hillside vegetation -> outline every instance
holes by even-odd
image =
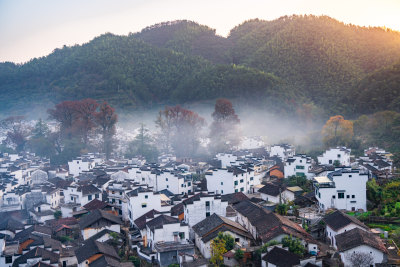
[[[177,21],[158,24],[144,29],[138,33],[121,36],[106,33],[85,44],[57,49],[49,55],[20,65],[0,63],[0,97],[4,100],[0,109],[5,111],[37,101],[55,102],[86,98],[104,99],[119,108],[135,108],[148,107],[154,104],[173,104],[212,99],[219,97],[238,98],[263,104],[293,111],[305,105],[324,110],[326,114],[341,113],[345,114],[373,112],[389,109],[398,110],[398,91],[399,69],[395,62],[400,62],[400,33],[382,28],[368,28],[344,24],[326,16],[286,16],[273,21],[249,20],[232,29],[227,38],[216,35],[215,30],[191,21]]]

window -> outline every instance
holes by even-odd
[[[243,186],[240,190],[242,193],[244,190]]]
[[[223,182],[219,183],[222,185],[223,185]]]
[[[191,186],[191,182],[188,182],[188,186]]]
[[[221,194],[223,194],[223,190],[221,190]],[[189,189],[189,191],[190,191],[190,190]]]
[[[250,181],[253,181],[254,178],[252,177],[250,177]]]
[[[180,239],[184,239],[185,237],[185,232],[180,232],[179,235]]]
[[[239,242],[241,240],[239,238],[235,238],[235,242]]]
[[[92,200],[92,195],[88,195],[88,199],[89,201]]]
[[[305,167],[300,165],[296,165],[296,169],[304,169]]]
[[[115,194],[115,191],[112,191],[112,194]]]
[[[210,212],[206,212],[206,217],[209,217],[210,216]]]
[[[99,198],[99,194],[95,194],[95,198],[98,199]]]
[[[352,195],[353,200],[355,197],[355,195]]]
[[[118,195],[122,195],[122,191],[118,193],[120,194]]]
[[[210,206],[210,202],[208,201],[206,201],[205,204],[206,207],[209,207]]]
[[[350,197],[350,195],[347,195],[348,200]]]
[[[142,208],[146,208],[147,207],[147,203],[142,203],[141,207],[142,205]]]
[[[166,178],[166,181],[168,181],[168,178]]]
[[[332,164],[332,160],[329,160],[329,164]]]
[[[334,195],[332,195],[332,198],[335,199],[337,197]]]
[[[238,181],[234,181],[234,184],[235,186],[238,185]]]
[[[238,189],[235,189],[235,192],[238,192]]]
[[[243,183],[243,179],[242,180],[241,178],[240,183]]]
[[[74,199],[71,195],[71,201],[75,200]]]
[[[181,184],[181,187],[184,187],[184,184]]]
[[[344,193],[338,193],[338,198],[340,199],[344,199]]]
[[[339,154],[337,154],[337,158],[341,158],[341,155]]]
[[[11,264],[12,262],[12,256],[6,256],[5,259],[5,263],[7,264]]]
[[[148,195],[145,195],[145,199],[148,199]]]
[[[122,201],[120,199],[119,202],[120,206],[122,203]]]
[[[352,176],[353,175],[349,175],[350,179]]]
[[[169,185],[167,185],[166,188],[169,188]]]
[[[302,163],[302,160],[300,160],[300,163]]]

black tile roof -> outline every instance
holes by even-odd
[[[286,189],[285,188],[271,183],[267,183],[266,185],[258,190],[258,192],[272,196],[277,196],[282,192]]]
[[[246,195],[241,192],[237,192],[233,193],[224,195],[221,196],[221,201],[227,201],[229,205],[230,204],[235,204],[241,201],[249,199]]]
[[[299,256],[293,253],[282,248],[276,247],[275,247],[269,251],[262,259],[267,262],[279,267],[289,267],[294,266],[300,264],[300,260]]]
[[[92,240],[88,240],[86,241],[85,241],[83,246],[75,250],[76,257],[78,261],[78,263],[81,263],[90,257],[96,254],[102,254],[108,256],[117,260],[119,260],[119,257],[117,253],[114,248],[104,243]]]
[[[85,196],[91,194],[97,194],[101,193],[101,190],[94,186],[95,185],[89,184],[91,185],[84,185],[79,187],[78,190],[78,191],[82,192],[82,195]]]
[[[52,252],[40,247],[37,247],[19,257],[13,262],[12,266],[15,267],[19,266],[21,264],[26,264],[28,259],[32,259],[36,258],[41,257],[43,261],[49,260],[50,264],[54,264],[58,263],[59,259],[59,254]]]
[[[114,224],[122,224],[122,222],[120,218],[108,212],[100,210],[94,210],[82,217],[79,222],[79,225],[81,229],[88,227],[97,221],[101,219],[104,219],[109,221],[113,223]]]
[[[358,228],[354,228],[354,229],[335,236],[337,247],[339,252],[347,251],[348,250],[357,247],[361,245],[366,245],[372,247],[385,253],[387,253],[386,247],[380,238],[374,234],[370,232],[365,231]]]
[[[134,224],[141,230],[145,228],[146,226],[146,219],[154,218],[155,213],[156,214],[159,214],[160,212],[153,209],[138,218],[134,221]]]
[[[159,229],[164,227],[162,225],[179,223],[179,222],[178,218],[177,218],[162,214],[147,222],[146,225],[146,226],[150,228],[150,230]]]
[[[354,217],[346,214],[341,211],[337,210],[329,214],[323,219],[326,224],[331,228],[336,231],[337,231],[346,226],[352,223],[353,223],[365,229],[369,228],[366,226],[360,221]]]

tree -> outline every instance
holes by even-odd
[[[115,134],[116,128],[115,126],[118,120],[118,117],[113,108],[104,101],[100,106],[99,111],[95,115],[96,123],[100,129],[102,135],[103,143],[103,151],[105,154],[108,160],[112,151],[113,141],[113,137]]]
[[[76,112],[76,102],[72,101],[64,101],[56,105],[54,109],[50,109],[47,111],[49,114],[50,119],[53,119],[60,123],[60,134],[61,132],[63,138],[70,139],[72,138],[78,128],[74,123],[76,120],[77,113]]]
[[[125,156],[128,157],[142,156],[143,157],[149,162],[157,162],[158,158],[158,152],[157,148],[153,145],[153,140],[149,133],[149,129],[145,128],[144,124],[141,124],[141,127],[139,128],[139,132],[138,134],[133,141],[129,143],[127,151]]]
[[[95,119],[96,111],[99,105],[95,100],[91,99],[83,99],[85,100],[77,101],[75,105],[74,104],[77,119],[77,123],[79,127],[81,130],[83,141],[86,147],[88,142],[88,137],[90,133],[94,128],[96,126],[95,121]]]
[[[296,254],[301,257],[304,255],[305,251],[305,249],[301,242],[298,238],[292,238],[292,236],[286,236],[282,239],[282,243],[283,247],[288,247],[290,252],[292,252]]]
[[[50,157],[55,153],[55,149],[54,144],[51,139],[50,136],[51,133],[47,124],[41,119],[39,119],[35,125],[31,133],[31,137],[28,142],[28,146],[32,152],[33,152],[37,155],[43,157]]]
[[[226,240],[222,239],[215,238],[215,239],[211,241],[211,246],[210,244],[211,252],[211,260],[210,258],[211,263],[217,266],[221,266],[221,265],[223,262],[223,254],[227,252],[225,245],[225,241]]]
[[[350,121],[344,119],[342,115],[338,115],[330,118],[323,127],[322,131],[323,141],[326,147],[332,147],[349,145],[351,141],[354,134],[353,131],[353,123]]]
[[[224,240],[225,244],[225,247],[227,251],[229,251],[233,249],[235,244],[235,241],[233,237],[229,234],[221,232],[219,232],[217,237],[215,238],[219,240]]]
[[[215,109],[212,115],[213,119],[210,129],[210,146],[214,152],[224,152],[231,149],[239,144],[240,140],[240,136],[239,127],[240,120],[236,114],[232,104],[228,99],[218,99],[215,105]]]
[[[362,252],[357,252],[353,253],[350,253],[346,254],[346,259],[351,262],[351,266],[358,267],[368,267],[372,265],[374,265],[374,260],[371,254],[370,253]]]
[[[204,119],[194,112],[183,108],[178,105],[173,107],[167,106],[164,110],[160,112],[156,121],[156,124],[160,131],[159,136],[159,140],[165,152],[169,152],[169,148],[172,147],[176,155],[180,157],[189,157],[196,153],[199,141],[201,130],[205,123]]]
[[[1,121],[0,124],[1,128],[6,132],[6,139],[2,143],[13,148],[16,152],[20,152],[24,150],[27,143],[30,131],[30,127],[25,123],[23,116],[11,116]]]
[[[244,253],[243,250],[239,249],[238,248],[235,252],[234,256],[237,261],[240,262],[242,261],[244,257]]]
[[[140,267],[140,258],[136,256],[130,256],[129,259],[134,265],[136,267]]]
[[[55,211],[54,214],[55,219],[57,219],[57,220],[61,218],[62,217],[62,213],[59,209],[58,211]]]

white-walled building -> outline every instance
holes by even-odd
[[[98,188],[93,185],[83,185],[81,186],[69,186],[66,190],[62,191],[64,192],[64,202],[67,203],[74,203],[79,204],[82,206],[86,205],[88,203],[94,199],[97,199],[102,200],[102,196],[101,192]]]
[[[335,240],[336,235],[349,231],[355,228],[358,228],[365,231],[369,231],[369,228],[353,216],[348,215],[338,210],[336,210],[326,216],[323,220],[326,225],[326,235],[331,242],[331,246],[337,248],[336,243],[336,238]]]
[[[349,149],[345,147],[338,147],[336,148],[332,148],[324,152],[323,155],[317,157],[318,159],[318,163],[322,165],[336,165],[336,163],[341,166],[350,166],[350,157],[351,149]]]
[[[192,175],[191,173],[178,171],[160,170],[162,171],[157,171],[156,176],[156,191],[160,191],[166,189],[175,194],[189,194],[193,192],[193,188]]]
[[[230,166],[235,165],[236,161],[237,161],[238,157],[232,154],[228,153],[218,153],[216,156],[217,160],[220,160],[221,162],[221,168],[225,168]]]
[[[312,179],[314,175],[311,173],[309,173],[309,169],[310,170],[312,165],[312,161],[310,157],[308,157],[305,155],[299,154],[301,155],[296,155],[287,159],[285,162],[284,169],[284,174],[285,178],[287,178],[293,176],[304,176],[308,178],[306,179]]]
[[[146,223],[146,238],[144,243],[147,243],[147,246],[154,250],[154,245],[158,242],[182,242],[189,238],[189,228],[187,224],[180,222],[177,218],[162,214],[156,214],[153,219],[148,220]]]
[[[228,205],[228,201],[222,201],[220,196],[204,193],[199,193],[183,201],[184,209],[184,221],[191,226],[196,224],[215,213],[218,215],[226,217],[226,209]]]
[[[286,144],[281,144],[283,145],[274,145],[270,147],[270,157],[276,156],[282,159],[282,161],[285,161],[286,159],[295,155],[295,150],[294,146]]]
[[[73,175],[73,177],[75,177],[79,176],[80,173],[89,171],[95,167],[95,163],[93,160],[86,158],[77,158],[79,159],[75,159],[70,162],[68,162],[69,172],[69,174]]]
[[[128,216],[122,216],[129,218],[131,224],[133,225],[135,220],[144,214],[152,210],[165,211],[169,206],[163,207],[161,205],[161,199],[160,194],[154,192],[150,189],[142,187],[139,187],[131,191],[126,194],[128,199],[127,206]],[[124,208],[123,211],[124,213]]]
[[[320,210],[325,210],[331,208],[353,211],[360,210],[367,211],[366,184],[368,180],[368,174],[360,173],[360,170],[356,169],[346,168],[336,168],[334,172],[330,172],[326,177],[315,177],[314,180],[315,194]]]
[[[376,264],[385,263],[387,260],[387,255],[388,253],[386,248],[382,241],[379,237],[370,232],[368,232],[359,228],[354,228],[353,230],[347,231],[336,236],[337,249],[340,254],[343,263],[345,267],[352,267],[356,263],[352,262],[352,258],[356,253],[362,257],[367,257],[371,259],[370,266],[375,266]]]
[[[82,237],[86,240],[98,233],[104,230],[114,231],[112,232],[120,233],[120,227],[122,223],[120,218],[106,211],[100,210],[93,210],[88,214],[84,216],[79,220],[79,224],[81,231]]]
[[[207,171],[205,177],[207,181],[207,188],[209,192],[213,192],[216,194],[229,194],[237,192],[251,193],[253,186],[261,184],[260,177],[256,178],[252,165],[245,164],[240,166],[235,166],[229,167],[225,169],[216,169]]]

